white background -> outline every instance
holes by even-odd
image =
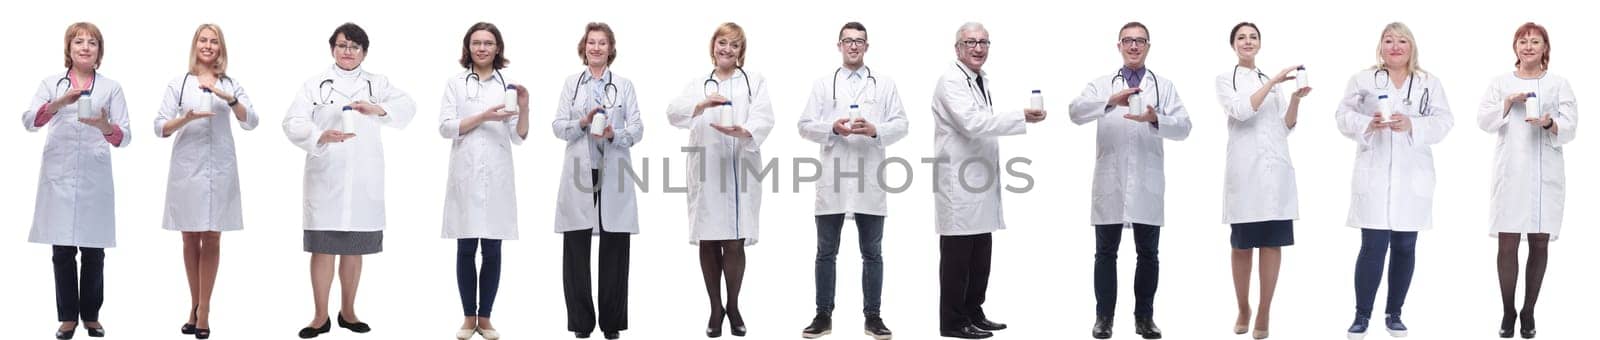
[[[586,21],[608,21],[618,34],[616,73],[635,81],[645,117],[645,137],[633,156],[651,159],[650,192],[639,194],[643,234],[633,238],[631,328],[623,336],[635,339],[700,337],[708,310],[694,248],[686,245],[684,195],[662,193],[661,157],[676,157],[673,185],[682,185],[682,131],[669,126],[662,111],[685,83],[703,78],[711,68],[706,45],[717,23],[738,21],[749,33],[747,70],[766,74],[779,123],[762,151],[781,161],[782,193],[765,195],[762,242],[750,251],[743,307],[753,339],[793,339],[812,317],[814,236],[811,184],[791,193],[792,156],[815,156],[816,146],[799,138],[794,127],[812,81],[837,68],[836,31],[846,20],[866,23],[871,41],[867,62],[879,76],[896,79],[911,121],[911,135],[888,152],[912,160],[932,155],[930,100],[935,78],[950,66],[955,29],[965,21],[985,22],[994,43],[988,67],[1000,110],[1020,109],[1030,89],[1042,89],[1052,118],[1004,141],[1003,155],[1033,158],[1034,192],[1004,195],[1010,229],[996,233],[988,315],[1012,326],[999,339],[1086,338],[1093,318],[1092,270],[1093,236],[1087,222],[1094,128],[1069,124],[1065,107],[1089,79],[1113,72],[1121,62],[1114,46],[1118,26],[1135,19],[1150,25],[1153,45],[1149,68],[1175,83],[1193,118],[1194,131],[1188,140],[1167,143],[1168,197],[1157,320],[1171,339],[1229,339],[1235,311],[1228,264],[1228,228],[1220,222],[1225,123],[1212,82],[1236,62],[1223,36],[1241,19],[1259,23],[1265,41],[1259,64],[1269,73],[1298,62],[1309,65],[1315,90],[1304,102],[1292,146],[1302,196],[1296,245],[1287,249],[1271,327],[1276,339],[1340,339],[1353,314],[1352,270],[1360,233],[1345,226],[1354,143],[1338,134],[1332,116],[1346,78],[1375,63],[1374,50],[1383,24],[1403,20],[1415,31],[1422,66],[1444,80],[1457,127],[1435,150],[1438,177],[1435,229],[1422,234],[1406,318],[1415,339],[1490,339],[1501,314],[1494,265],[1495,246],[1485,224],[1494,136],[1475,127],[1476,108],[1490,78],[1512,70],[1511,33],[1526,20],[1542,23],[1553,33],[1553,72],[1570,78],[1582,103],[1593,88],[1595,44],[1580,33],[1600,31],[1575,2],[1169,1],[1052,5],[1036,1],[851,1],[756,3],[734,1],[490,2],[435,1],[409,4],[350,0],[247,2],[22,2],[7,4],[0,20],[5,59],[0,72],[0,105],[17,118],[41,78],[61,71],[61,33],[71,21],[93,21],[106,33],[102,73],[124,85],[134,127],[131,146],[115,150],[120,247],[108,251],[107,297],[102,319],[113,338],[174,339],[189,307],[178,234],[159,228],[171,140],[154,138],[151,125],[165,84],[185,71],[191,34],[202,21],[220,23],[230,46],[231,74],[248,89],[264,122],[257,130],[236,132],[247,222],[245,230],[227,233],[211,322],[218,339],[286,339],[312,319],[306,253],[301,251],[300,206],[303,153],[286,141],[279,124],[300,83],[332,64],[325,40],[336,25],[350,20],[362,25],[373,39],[365,70],[385,75],[415,98],[420,110],[407,130],[387,130],[389,226],[384,254],[367,257],[359,314],[376,329],[368,338],[448,338],[461,322],[454,275],[454,242],[438,238],[449,142],[436,134],[438,99],[448,77],[458,73],[459,39],[469,25],[480,20],[498,23],[508,41],[509,75],[533,89],[535,118],[529,142],[517,149],[523,239],[506,243],[504,275],[494,320],[511,339],[564,338],[566,333],[560,282],[560,237],[550,232],[562,144],[546,130],[563,78],[581,70],[575,47]],[[0,271],[8,277],[0,294],[0,334],[43,339],[55,326],[48,246],[26,243],[44,135],[24,132],[15,117],[0,133],[4,193]],[[916,162],[913,190],[892,197],[884,248],[887,265],[883,314],[901,340],[937,337],[937,239],[931,222],[930,167]],[[1569,146],[1566,235],[1553,245],[1539,317],[1541,339],[1572,339],[1584,335],[1597,297],[1587,282],[1597,243],[1594,233],[1593,137],[1581,137]],[[860,338],[859,254],[853,237],[845,237],[840,254],[835,338]],[[1131,338],[1133,244],[1124,239],[1117,337]],[[336,330],[325,338],[354,338],[348,331]]]

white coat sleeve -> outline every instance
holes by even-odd
[[[797,128],[801,137],[809,141],[817,143],[825,147],[829,147],[843,139],[833,131],[834,120],[830,115],[834,108],[828,106],[830,102],[827,85],[820,79],[815,82],[810,95],[797,123]]]
[[[259,124],[260,118],[257,112],[253,107],[253,102],[248,95],[243,86],[236,81],[228,79],[234,86],[232,95],[239,104],[244,107],[246,114],[246,119],[240,122],[240,128],[247,131],[255,129]],[[231,110],[228,115],[232,116]]]
[[[770,134],[775,124],[775,119],[772,102],[769,95],[765,77],[760,77],[754,85],[755,89],[754,99],[748,112],[749,116],[745,120],[743,126],[752,136],[748,139],[740,141],[746,152],[759,152],[761,146]]]
[[[1500,87],[1500,82],[1496,81],[1491,81],[1481,100],[1477,120],[1479,127],[1486,132],[1493,133],[1500,133],[1511,119],[1505,109],[1506,94]]]
[[[884,99],[885,120],[877,125],[878,138],[875,140],[882,146],[891,145],[907,136],[909,132],[909,122],[906,111],[898,94],[898,90],[893,82],[889,83],[882,95]]]
[[[165,138],[171,136],[164,133],[164,126],[169,120],[177,119],[184,113],[177,103],[181,94],[179,89],[175,86],[183,86],[178,83],[169,83],[162,98],[162,102],[155,117],[153,126],[155,135],[159,138]]]
[[[621,99],[624,106],[626,120],[622,122],[621,128],[613,127],[613,137],[610,142],[613,145],[625,148],[630,148],[638,143],[642,140],[644,129],[643,119],[640,113],[639,107],[637,102],[636,89],[630,81],[625,81],[621,85],[626,88],[621,91],[623,95]]]
[[[120,148],[126,147],[131,141],[132,131],[123,87],[118,86],[111,94],[108,108],[103,108],[108,113],[107,118],[109,123],[122,131],[119,143],[111,144],[115,147]]]
[[[977,138],[982,137],[992,137],[1022,134],[1026,132],[1025,119],[1021,111],[1005,112],[984,112],[978,104],[976,95],[967,85],[965,79],[943,78],[935,90],[933,105],[935,114],[947,115],[939,118],[951,125],[957,132],[965,136]]]
[[[1442,142],[1454,125],[1454,118],[1449,106],[1448,101],[1441,82],[1435,78],[1430,82],[1431,91],[1429,100],[1423,104],[1428,105],[1429,115],[1412,117],[1411,142],[1415,145],[1433,145]]]
[[[560,95],[556,102],[557,107],[551,125],[552,131],[555,137],[564,141],[570,142],[577,141],[587,136],[587,132],[580,126],[581,117],[588,114],[586,109],[584,112],[573,112],[574,108],[569,104],[569,98],[573,98],[577,90],[575,82],[566,82]]]
[[[1557,128],[1555,138],[1547,139],[1554,146],[1561,146],[1570,142],[1575,139],[1578,128],[1578,110],[1574,94],[1569,82],[1563,79],[1559,86],[1559,90],[1557,107],[1557,111],[1551,115],[1554,122]]]
[[[1168,86],[1162,90],[1162,95],[1167,97],[1161,99],[1163,107],[1156,114],[1157,123],[1152,127],[1158,136],[1169,140],[1180,141],[1187,138],[1192,127],[1189,115],[1175,87],[1164,80],[1160,86]]]
[[[685,85],[679,96],[670,102],[666,112],[671,125],[683,129],[691,129],[691,135],[699,135],[701,129],[708,128],[709,121],[705,120],[708,115],[703,114],[696,116],[694,112],[696,106],[700,100],[703,90],[698,83]]]
[[[42,125],[36,125],[36,121],[43,108],[52,100],[51,96],[52,86],[48,81],[41,81],[35,95],[32,99],[30,105],[23,113],[22,118],[22,122],[28,132],[37,132]],[[51,117],[52,121],[56,118]]]
[[[398,129],[404,129],[414,117],[416,112],[416,102],[405,92],[392,86],[389,79],[385,78],[381,81],[374,82],[374,86],[378,86],[377,93],[384,99],[377,105],[385,110],[386,115],[373,117],[385,125]]]
[[[1356,141],[1363,148],[1374,145],[1377,136],[1368,131],[1373,118],[1372,113],[1360,112],[1362,96],[1357,77],[1353,75],[1348,81],[1346,89],[1337,109],[1335,117],[1338,129],[1346,137]]]
[[[313,111],[317,108],[311,102],[312,95],[308,89],[302,88],[297,94],[281,124],[284,132],[289,141],[306,152],[312,157],[321,157],[327,152],[327,145],[318,142],[325,131],[318,126],[312,118]]]
[[[1259,112],[1259,107],[1251,107],[1251,99],[1255,92],[1239,92],[1234,89],[1234,84],[1231,80],[1219,75],[1215,81],[1215,87],[1218,99],[1222,106],[1224,112],[1231,120],[1243,122],[1248,121],[1256,116]],[[1268,97],[1263,100],[1262,106],[1265,106],[1266,102],[1272,98]]]
[[[1103,93],[1096,83],[1091,80],[1086,86],[1078,98],[1073,100],[1069,107],[1069,117],[1072,122],[1077,125],[1083,125],[1097,120],[1105,116],[1116,108],[1108,107],[1110,93]]]
[[[441,104],[438,119],[438,130],[442,138],[455,140],[462,137],[460,130],[460,114],[457,110],[457,94],[452,81],[447,81],[445,90],[440,101]]]

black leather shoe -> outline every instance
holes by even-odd
[[[1091,334],[1094,339],[1108,339],[1112,337],[1113,317],[1097,316]]]
[[[75,329],[71,330],[67,330],[63,331],[64,330],[59,330],[55,334],[55,339],[62,340],[69,340],[73,338],[75,333]]]
[[[609,331],[607,332],[603,332],[604,334],[604,338],[610,340],[615,340],[620,338],[620,332],[618,331]]]
[[[732,336],[744,337],[747,333],[747,329],[741,314],[737,309],[727,309],[727,315],[729,323],[729,331]]]
[[[91,327],[84,325],[85,329],[88,336],[98,338],[105,336],[105,331],[103,327]]]
[[[210,329],[201,328],[197,328],[194,335],[196,339],[204,340],[210,338],[211,333]]]
[[[1524,309],[1520,315],[1521,323],[1520,334],[1523,339],[1530,339],[1534,338],[1536,334],[1535,325],[1535,321],[1532,314],[1532,310],[1528,309]]]
[[[709,338],[718,338],[722,336],[722,323],[726,316],[726,310],[713,310],[705,331],[705,335]]]
[[[196,330],[196,325],[193,323],[186,323],[180,328],[180,332],[185,335],[191,335],[195,334]],[[192,308],[191,313],[191,318],[195,317],[196,310]]]
[[[1003,330],[1007,328],[1006,324],[995,322],[986,318],[985,318],[972,321],[973,326],[981,330],[987,331],[991,331]]]
[[[876,315],[869,315],[866,317],[865,328],[865,334],[870,336],[877,340],[890,340],[892,337],[892,333],[886,326],[880,316]]]
[[[941,330],[940,334],[942,337],[946,337],[966,339],[983,339],[992,337],[993,333],[988,332],[973,326],[967,326],[953,330]]]
[[[583,332],[575,331],[574,334],[576,339],[587,339],[591,337],[591,332]]]
[[[1143,337],[1143,339],[1162,339],[1162,331],[1156,326],[1151,318],[1141,318],[1136,320],[1135,327],[1135,332]]]
[[[342,316],[342,311],[337,318],[337,322],[339,327],[348,329],[354,332],[359,333],[366,333],[371,331],[370,327],[367,323],[361,322],[355,322],[353,323],[345,321]]]
[[[325,319],[325,320],[322,326],[314,328],[308,327],[301,329],[298,334],[299,338],[306,339],[314,338],[321,334],[327,333],[331,331],[332,321]]]
[[[1514,312],[1505,312],[1503,315],[1498,334],[1500,338],[1511,338],[1516,335],[1515,322],[1517,318],[1517,314]]]
[[[802,337],[806,339],[815,339],[831,333],[831,317],[830,313],[817,313],[811,322],[802,332]]]

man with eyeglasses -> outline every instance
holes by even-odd
[[[1164,163],[1163,139],[1184,140],[1190,132],[1189,117],[1172,83],[1146,69],[1145,60],[1151,47],[1148,29],[1141,23],[1129,22],[1120,30],[1118,46],[1125,64],[1114,74],[1103,76],[1091,82],[1069,108],[1070,120],[1079,125],[1097,121],[1096,161],[1092,193],[1091,224],[1095,226],[1096,244],[1094,278],[1097,317],[1091,334],[1096,339],[1110,339],[1117,296],[1117,275],[1116,260],[1123,229],[1132,229],[1137,257],[1134,280],[1135,302],[1135,332],[1145,339],[1161,339],[1162,333],[1153,321],[1153,302],[1159,275],[1158,244],[1163,217]]]
[[[858,22],[848,22],[839,30],[837,47],[843,58],[843,66],[815,81],[811,95],[798,123],[801,136],[820,145],[821,164],[816,185],[815,223],[817,230],[817,251],[815,261],[816,315],[801,337],[812,339],[831,333],[836,281],[836,259],[843,225],[848,218],[855,221],[862,260],[862,285],[866,334],[880,340],[890,339],[892,335],[880,316],[881,295],[883,283],[883,261],[881,253],[884,220],[887,212],[886,194],[878,173],[885,159],[885,148],[906,136],[909,125],[894,82],[864,64],[864,56],[868,49],[866,28]]]
[[[936,229],[940,237],[940,336],[978,340],[993,336],[992,331],[1006,329],[1007,325],[989,320],[983,310],[991,267],[992,233],[1004,227],[999,180],[999,137],[1026,133],[1026,123],[1037,123],[1045,119],[1046,111],[1031,108],[1018,111],[995,112],[990,99],[993,84],[982,69],[990,48],[989,32],[980,23],[965,23],[957,32],[954,47],[957,58],[941,77],[934,91],[932,110],[935,117],[935,190]]]

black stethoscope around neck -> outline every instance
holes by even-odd
[[[1257,69],[1249,69],[1249,71],[1253,72],[1258,80],[1260,80],[1262,85],[1266,85],[1270,81],[1270,77],[1268,77]],[[1233,90],[1237,91],[1237,77],[1239,68],[1244,67],[1239,65],[1235,65],[1233,73],[1231,82]]]
[[[67,86],[67,90],[64,90],[58,93],[52,93],[51,99],[64,94],[65,92],[71,89],[72,83],[71,78],[72,74],[72,70],[69,68],[63,76],[59,78],[55,85],[55,89],[60,89],[63,82],[66,82]],[[98,83],[97,79],[98,75],[97,71],[92,71],[88,79],[89,87],[82,93],[91,95]]]
[[[715,78],[716,71],[714,69],[708,76],[703,84],[706,96],[707,95],[720,92],[720,83]],[[747,88],[747,97],[753,97],[753,91],[748,74],[741,67],[737,67],[736,71],[742,75]]]
[[[606,70],[600,79],[604,79],[604,84],[602,88],[604,98],[595,98],[596,101],[602,101],[596,104],[602,105],[602,109],[608,110],[617,105],[617,101],[619,92],[613,81],[613,76],[609,70]],[[573,92],[568,105],[575,105],[577,97],[584,83],[586,77],[592,79],[592,74],[587,70],[574,83]]]
[[[1374,79],[1378,89],[1385,89],[1393,87],[1393,82],[1390,78],[1390,72],[1381,67],[1374,71]],[[1412,96],[1414,82],[1417,77],[1415,73],[1408,75],[1405,86],[1406,90],[1406,95],[1403,101],[1405,105],[1409,106],[1413,105]],[[1428,106],[1430,99],[1430,89],[1425,88],[1420,98],[1420,102],[1421,106],[1418,107],[1418,113],[1423,116],[1428,116],[1431,110]]]
[[[863,87],[862,91],[858,91],[855,95],[855,101],[859,101],[859,97],[864,93],[876,94],[877,84],[877,80],[872,74],[870,67],[862,65],[862,72],[865,76],[865,80],[867,80],[870,86],[871,92],[866,92],[870,87]],[[845,70],[841,67],[835,70],[835,72],[832,78],[831,91],[831,98],[835,106],[838,104],[838,87],[839,73]],[[850,74],[846,74],[845,77],[847,80]]]
[[[469,70],[468,74],[463,77],[464,91],[467,92],[467,100],[474,101],[481,99],[482,91],[481,85],[475,86],[474,82],[482,82],[481,78],[476,71]],[[493,71],[492,78],[501,84],[500,89],[505,89],[509,87],[500,71],[497,69]],[[473,93],[473,89],[476,89],[476,93]]]
[[[961,64],[958,60],[956,64],[957,68],[961,70],[966,78],[966,83],[968,84],[969,88],[977,92],[983,97],[986,104],[992,107],[992,100],[986,88],[979,86],[975,86],[974,77],[974,73],[969,73],[965,65]],[[982,75],[975,75],[981,80]]]
[[[1146,68],[1144,72],[1153,82],[1155,98],[1154,107],[1158,109],[1161,107],[1161,92],[1159,78],[1151,71]],[[1111,83],[1114,87],[1115,82],[1120,78],[1125,84],[1129,83],[1127,78],[1122,75],[1122,71],[1119,69],[1111,79]],[[1144,109],[1138,109],[1142,111]]]
[[[181,110],[187,88],[187,82],[190,77],[195,77],[199,82],[198,76],[187,72],[180,85],[180,92],[178,95],[177,107]],[[232,79],[225,75],[221,75],[217,81],[219,85],[223,81],[232,81]],[[202,93],[211,94],[209,91],[202,91]]]

